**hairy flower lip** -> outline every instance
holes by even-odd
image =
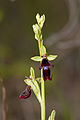
[[[45,66],[51,67],[54,66],[50,63],[52,62],[49,62],[47,58],[43,58],[41,63],[40,68],[43,68]]]
[[[49,61],[46,56],[47,55],[44,55],[40,57],[43,57],[42,61],[39,68],[40,70],[43,69],[43,78],[45,82],[48,78],[48,80],[52,80],[52,74],[50,68],[50,67],[54,67],[53,66],[51,63],[50,61],[49,63]]]
[[[50,69],[47,65],[47,67],[43,67],[43,78],[45,82],[48,78],[48,80],[52,80],[52,74]]]

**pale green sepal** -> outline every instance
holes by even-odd
[[[54,120],[56,112],[54,109],[51,113],[51,114],[48,119],[49,120]]]
[[[33,68],[31,66],[30,71],[30,75],[31,73],[30,78],[35,79],[35,73]]]
[[[50,55],[46,57],[48,58],[47,59],[50,61],[51,61],[57,58],[57,55]]]
[[[28,79],[25,79],[24,81],[27,85],[31,86],[32,89],[37,98],[40,103],[41,103],[41,98],[40,89],[38,84],[37,81]]]
[[[42,61],[42,57],[40,56],[35,56],[31,58],[31,60],[36,61]]]
[[[46,50],[45,46],[43,44],[41,47],[41,56],[46,54],[47,53]]]

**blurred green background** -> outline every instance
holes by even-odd
[[[56,120],[80,120],[80,115],[79,111],[80,105],[80,69],[79,71],[80,65],[80,11],[80,1],[78,0],[28,0],[0,0],[0,78],[4,79],[4,83],[6,90],[6,100],[7,116],[7,120],[40,120],[40,109],[39,104],[34,95],[28,99],[19,101],[18,97],[22,90],[24,90],[26,86],[24,82],[25,75],[29,76],[29,69],[32,65],[34,68],[36,72],[36,76],[40,75],[39,67],[39,63],[34,62],[30,60],[31,57],[39,54],[38,51],[37,41],[35,40],[34,35],[32,28],[32,24],[36,23],[35,16],[39,12],[42,16],[43,12],[46,16],[46,20],[45,24],[43,28],[43,34],[44,44],[45,44],[47,48],[48,54],[58,54],[58,58],[54,61],[52,63],[54,64],[54,68],[52,68],[53,77],[53,81],[46,81],[45,85],[46,89],[46,119],[47,119],[53,109],[55,109],[57,113],[56,114]],[[1,84],[0,87],[0,120],[2,120],[2,99]]]

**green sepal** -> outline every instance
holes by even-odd
[[[56,111],[54,109],[51,113],[51,114],[48,119],[49,120],[54,120],[56,113]]]
[[[35,73],[33,68],[31,66],[30,71],[30,75],[31,73],[30,78],[35,79]]]
[[[35,56],[31,58],[31,60],[36,61],[42,61],[42,57],[40,56]]]
[[[43,45],[42,44],[40,50],[41,48],[40,52],[41,50],[41,56],[45,55],[47,53],[46,50],[45,46]]]
[[[50,61],[51,61],[57,58],[57,55],[50,55],[46,57],[48,58],[47,59]]]

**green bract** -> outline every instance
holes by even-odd
[[[40,26],[37,24],[36,24],[32,26],[33,28],[33,30],[35,34],[35,39],[38,40],[41,38],[42,38]]]
[[[42,57],[40,56],[37,56],[30,58],[34,61],[42,61]]]
[[[51,55],[47,56],[47,59],[50,61],[54,60],[55,58],[56,60],[57,55]]]
[[[30,78],[35,79],[35,73],[33,68],[31,66],[30,71],[30,75],[31,73]]]
[[[54,109],[51,113],[51,114],[48,119],[49,120],[54,120],[56,112]]]
[[[47,53],[46,50],[45,46],[43,45],[42,44],[40,51],[41,49],[41,56],[45,55]]]

